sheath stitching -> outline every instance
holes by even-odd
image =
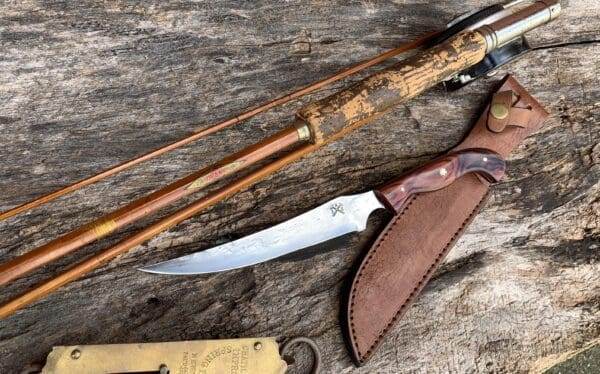
[[[382,238],[377,244],[373,250],[366,259],[364,264],[361,268],[357,277],[355,281],[354,286],[358,285],[362,276],[364,268],[366,267],[376,253],[382,242],[385,241],[391,230],[386,230],[384,233]],[[351,303],[350,310],[350,320],[351,328],[353,339],[353,343],[360,356],[360,351],[355,342],[356,340],[356,335],[355,326],[353,320],[354,307],[355,303],[355,299],[356,295],[352,293]],[[419,196],[414,194],[403,208],[400,214],[395,217],[393,222],[392,227],[396,225],[402,216],[407,212],[417,198]]]
[[[443,255],[452,245],[467,225],[489,195],[489,189],[483,196],[475,207],[444,247],[440,251],[430,267],[426,270],[421,279],[404,302],[399,308],[396,313],[391,319],[375,341],[369,348],[364,356],[362,354],[356,343],[357,339],[353,319],[355,294],[352,295],[352,300],[350,310],[350,321],[353,340],[353,344],[358,354],[361,363],[372,354],[373,351],[380,342],[391,327],[395,324],[399,317],[418,294],[420,290],[424,287],[426,279],[428,278],[441,260]],[[377,250],[386,239],[391,228],[385,232],[385,234],[377,244],[374,250],[368,257],[361,269],[356,279],[355,286],[358,285],[359,281],[362,276],[364,270]],[[400,215],[396,217],[392,225],[395,226],[414,201],[417,195],[405,207]]]

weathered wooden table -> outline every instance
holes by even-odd
[[[600,3],[594,0],[563,1],[563,15],[555,22],[530,34],[537,49],[497,75],[450,94],[436,88],[325,148],[137,248],[0,323],[0,373],[15,373],[28,363],[42,360],[53,345],[158,341],[253,336],[313,336],[323,349],[326,373],[483,372],[525,372],[541,367],[553,357],[580,347],[600,336],[599,190],[600,184]],[[492,1],[251,1],[240,3],[233,1],[2,1],[0,5],[0,210],[9,208],[186,135],[197,129],[324,77],[437,28],[455,15]],[[339,194],[364,191],[454,146],[472,125],[496,82],[509,71],[551,112],[551,118],[511,156],[507,178],[494,189],[494,195],[432,281],[371,362],[362,369],[354,369],[344,347],[338,318],[341,291],[353,266],[386,218],[382,213],[372,219],[368,230],[318,247],[310,259],[281,260],[213,276],[183,277],[154,276],[136,271],[137,267],[191,252],[278,223]],[[23,215],[0,222],[0,261],[4,262],[228,154],[289,126],[301,104],[324,96],[363,77],[364,73],[194,144]],[[2,289],[0,299],[5,300],[57,273],[69,263],[109,246],[159,218],[155,215]]]

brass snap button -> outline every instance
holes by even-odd
[[[509,111],[506,105],[497,103],[492,105],[490,110],[492,115],[495,119],[502,120],[508,117]]]

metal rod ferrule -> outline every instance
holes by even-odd
[[[305,122],[298,120],[294,125],[296,129],[298,136],[298,140],[301,141],[308,141],[312,139],[311,131],[309,127]]]
[[[485,37],[487,47],[486,54],[497,48],[505,44],[517,37],[525,33],[558,17],[561,11],[561,6],[558,0],[539,0],[531,5],[499,20],[488,25],[482,26],[476,30]]]

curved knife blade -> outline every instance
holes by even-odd
[[[235,241],[203,251],[146,267],[139,270],[152,273],[178,275],[201,274],[229,270],[256,264],[353,232],[365,230],[370,212],[385,206],[399,213],[412,194],[434,191],[446,187],[464,174],[477,172],[490,182],[499,180],[504,173],[505,163],[500,155],[492,151],[484,149],[466,149],[443,156],[392,181],[377,190],[378,195],[371,191],[356,195],[344,196],[332,200],[308,212],[282,223]]]
[[[202,251],[138,269],[145,272],[160,274],[181,275],[202,274],[230,270],[256,264],[350,233],[364,230],[369,216],[373,211],[384,207],[372,190],[365,193],[339,197],[296,217],[272,227],[234,241]]]

